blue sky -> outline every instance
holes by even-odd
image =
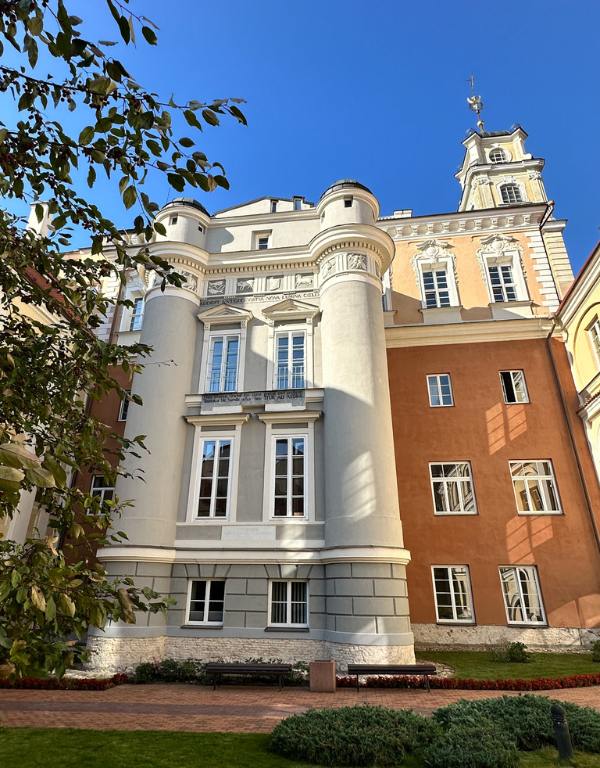
[[[549,196],[557,201],[556,215],[569,220],[565,238],[575,268],[579,267],[599,237],[598,189],[600,154],[596,146],[599,113],[597,56],[600,4],[591,0],[527,0],[487,3],[459,0],[413,3],[389,0],[331,0],[292,2],[265,0],[176,0],[139,0],[131,6],[153,19],[160,26],[158,48],[143,45],[120,53],[140,82],[165,96],[173,93],[178,100],[231,96],[245,97],[248,128],[233,123],[206,131],[203,149],[226,166],[232,189],[207,195],[190,190],[211,211],[266,194],[285,197],[298,193],[314,201],[335,178],[353,177],[368,185],[379,198],[384,215],[398,208],[412,208],[418,214],[456,210],[460,189],[453,175],[462,159],[462,141],[475,119],[466,106],[469,73],[474,72],[485,103],[486,129],[506,129],[518,122],[529,134],[528,151],[546,158],[545,180]],[[109,35],[103,1],[71,0],[71,10],[90,20],[99,37]],[[128,225],[128,215],[104,186],[100,200],[119,224]],[[166,181],[155,179],[149,190],[157,202],[165,203],[170,193]]]

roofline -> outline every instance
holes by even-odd
[[[474,135],[484,139],[489,138],[493,138],[503,136],[512,136],[514,133],[519,132],[523,133],[525,138],[528,138],[528,133],[520,124],[516,124],[512,129],[506,131],[490,132],[480,132],[474,129],[470,129],[466,138],[461,142],[464,146],[468,140]]]
[[[223,213],[258,202],[265,200],[273,200],[291,202],[296,198],[301,198],[305,203],[311,207],[315,207],[315,203],[307,200],[301,195],[294,196],[291,198],[280,197],[272,195],[265,195],[231,206],[217,210],[213,213],[211,218]]]
[[[556,311],[556,315],[559,315],[571,298],[571,297],[585,277],[589,269],[591,268],[595,261],[597,256],[600,257],[600,241],[598,241],[586,259],[578,274],[563,297]]]

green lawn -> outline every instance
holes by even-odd
[[[460,678],[491,679],[558,677],[587,673],[600,673],[600,663],[591,662],[591,654],[544,653],[532,653],[530,663],[506,663],[494,661],[489,652],[463,651],[438,651],[432,652],[426,651],[418,654],[419,659],[442,663],[451,666],[455,671],[455,676]]]
[[[261,768],[306,768],[309,764],[287,760],[272,754],[267,750],[268,736],[240,734],[151,732],[90,731],[71,729],[23,729],[0,729],[0,767],[5,768],[136,768]],[[522,768],[550,768],[557,765],[556,753],[549,749],[523,755]],[[579,768],[600,768],[600,755],[580,755],[573,764]],[[406,768],[418,768],[418,763],[413,759],[405,763]]]

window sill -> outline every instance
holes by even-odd
[[[564,512],[560,510],[558,511],[518,511],[516,516],[525,517],[552,516],[555,517],[560,516],[564,516]]]
[[[529,318],[533,317],[533,303],[528,299],[526,300],[521,300],[502,302],[497,302],[493,301],[489,303],[492,319],[497,320],[524,318]]]
[[[420,311],[422,314],[424,324],[439,324],[458,323],[462,322],[461,309],[461,305],[453,305],[445,307],[423,307]]]
[[[544,629],[549,627],[548,622],[540,623],[529,623],[517,622],[513,623],[509,622],[506,626],[516,628],[540,629]]]
[[[310,631],[310,628],[307,626],[291,626],[288,625],[284,626],[267,626],[264,631],[267,632],[302,632],[306,633]]]
[[[477,626],[477,622],[475,621],[446,620],[438,620],[435,622],[437,626]]]
[[[434,517],[440,517],[444,518],[448,517],[452,518],[453,517],[474,517],[479,516],[478,511],[470,512],[444,512],[434,511]]]
[[[218,623],[213,624],[201,623],[186,623],[180,626],[180,628],[185,629],[194,629],[213,630],[217,629],[218,630],[223,629],[223,623],[218,624]]]

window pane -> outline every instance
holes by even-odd
[[[208,615],[207,620],[210,622],[223,622],[224,596],[225,581],[213,581],[209,583],[209,598]]]
[[[276,497],[274,504],[274,516],[287,516],[287,499],[284,497]]]
[[[296,517],[300,517],[304,516],[304,499],[301,497],[292,497],[292,515]]]
[[[446,511],[446,504],[444,491],[444,487],[443,483],[434,482],[434,497],[435,507],[436,511]]]

